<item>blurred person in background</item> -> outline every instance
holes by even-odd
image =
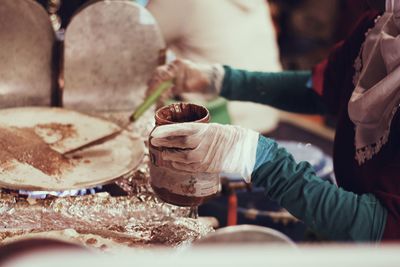
[[[317,177],[309,162],[296,163],[291,155],[278,147],[276,142],[253,131],[240,127],[215,124],[185,123],[158,127],[152,134],[152,145],[163,148],[162,161],[171,168],[182,171],[239,174],[247,181],[264,188],[266,195],[286,209],[320,235],[335,241],[363,241],[400,240],[400,138],[400,115],[397,110],[400,103],[400,40],[398,36],[400,29],[400,0],[369,0],[370,12],[366,13],[352,34],[337,45],[327,59],[315,66],[312,71],[283,72],[277,73],[239,70],[228,66],[203,64],[182,60],[178,60],[157,69],[149,83],[149,92],[163,80],[175,79],[175,86],[172,90],[176,94],[193,91],[208,94],[221,95],[231,99],[264,103],[287,111],[316,114],[332,114],[338,118],[334,148],[334,168],[339,187]],[[258,121],[265,118],[259,113]]]
[[[174,53],[177,58],[187,59],[201,63],[217,63],[226,64],[238,68],[242,68],[254,71],[280,71],[279,50],[276,40],[276,33],[272,21],[268,5],[265,0],[218,0],[150,0],[146,7],[156,19],[169,49]]]
[[[335,43],[336,25],[340,23],[337,16],[341,15],[339,8],[339,4],[340,0],[268,0],[271,4],[274,20],[278,26],[279,31],[278,40],[281,51],[281,60],[285,69],[295,70],[308,69],[310,68],[326,57],[331,46]]]
[[[247,70],[276,72],[281,70],[276,32],[271,17],[269,6],[265,0],[167,0],[150,0],[146,6],[158,23],[169,50],[178,58],[186,59],[201,63],[220,63]],[[228,110],[232,123],[266,133],[275,128],[278,122],[278,112],[270,107],[235,101],[230,101],[228,105]],[[261,123],[255,120],[254,115],[261,112],[269,119]],[[186,94],[184,99],[197,102],[201,101],[198,95],[196,96]]]

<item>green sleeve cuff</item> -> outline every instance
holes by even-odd
[[[225,73],[221,90],[221,96],[231,100],[250,101],[272,106],[276,108],[291,112],[314,114],[324,114],[326,111],[325,105],[322,101],[320,96],[313,90],[307,86],[311,78],[311,71],[287,71],[274,73],[270,72],[251,72],[243,70],[234,69],[228,66],[224,66]]]
[[[306,162],[296,163],[292,156],[285,150],[278,147],[274,141],[261,136],[257,150],[257,161],[252,176],[252,181],[254,185],[264,188],[267,196],[276,201],[317,233],[329,239],[337,241],[381,241],[386,223],[387,211],[373,194],[358,195],[344,190],[316,176],[312,167]],[[268,152],[267,156],[258,155]]]

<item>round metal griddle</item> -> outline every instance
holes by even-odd
[[[121,177],[135,169],[143,160],[145,148],[144,142],[139,138],[124,130],[112,138],[106,141],[66,155],[71,164],[57,175],[47,175],[27,164],[18,164],[19,170],[3,168],[0,163],[0,187],[17,190],[32,190],[59,191],[92,187],[109,183]],[[57,108],[17,108],[0,110],[0,126],[5,127],[15,127],[19,128],[30,127],[36,130],[35,125],[53,124],[72,125],[76,131],[63,141],[59,132],[51,132],[50,127],[45,132],[41,132],[46,143],[54,146],[55,150],[67,151],[83,144],[93,139],[102,137],[120,130],[118,126],[111,122],[73,111]]]
[[[147,83],[155,68],[159,65],[166,46],[159,28],[153,16],[144,8],[132,1],[93,1],[74,15],[66,29],[64,45],[64,75],[63,106],[81,110],[116,111],[129,110],[138,106],[144,99]]]

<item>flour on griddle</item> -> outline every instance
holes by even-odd
[[[60,175],[62,170],[66,168],[70,165],[70,161],[66,157],[50,148],[34,131],[33,129],[27,128],[5,127],[0,126],[0,166],[5,171],[12,171],[13,165],[9,163],[14,160],[30,165],[46,174],[51,176],[56,175]]]

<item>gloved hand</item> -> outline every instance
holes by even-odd
[[[147,95],[151,94],[159,84],[165,81],[173,80],[174,86],[172,89],[172,94],[178,96],[184,93],[197,93],[209,95],[214,97],[218,96],[221,87],[224,74],[224,70],[222,66],[217,64],[212,65],[206,64],[199,64],[186,60],[178,59],[168,64],[161,66],[156,69],[148,83],[148,88],[146,94]]]
[[[162,148],[161,160],[169,164],[162,164],[177,170],[192,172],[225,173],[241,175],[249,183],[255,163],[259,134],[251,130],[235,126],[215,124],[195,123],[182,123],[157,127],[152,133],[150,141],[153,146]]]

